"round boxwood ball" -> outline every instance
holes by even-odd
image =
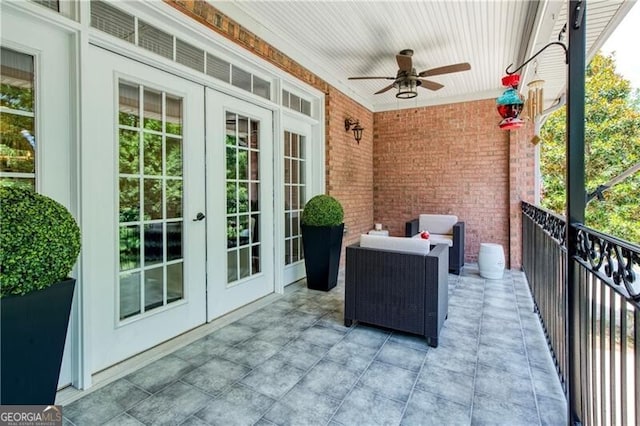
[[[22,295],[45,288],[66,278],[77,260],[80,248],[80,231],[74,219],[65,207],[50,198],[27,189],[12,187],[0,187],[0,297],[11,295]]]
[[[313,197],[305,204],[301,219],[302,224],[310,226],[336,226],[342,224],[344,219],[344,212],[340,203],[334,198],[328,195],[321,194]]]

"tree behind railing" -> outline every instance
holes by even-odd
[[[556,364],[561,382],[566,385],[568,378],[568,363],[572,362],[581,366],[581,409],[579,413],[583,424],[609,424],[640,425],[640,322],[640,247],[582,226],[578,226],[578,256],[570,261],[569,267],[576,268],[579,292],[579,311],[576,318],[567,318],[567,299],[565,277],[566,260],[565,223],[563,218],[549,211],[523,202],[523,265],[534,299],[536,308],[543,324]],[[568,360],[566,328],[567,321],[580,326],[580,359]]]

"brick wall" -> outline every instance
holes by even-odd
[[[374,126],[373,113],[361,105],[352,100],[336,89],[330,88],[326,101],[326,134],[327,138],[326,151],[326,192],[340,201],[345,209],[345,225],[347,229],[343,242],[344,246],[351,244],[358,241],[360,234],[368,232],[373,226],[373,142]],[[346,117],[351,117],[360,121],[360,125],[364,128],[362,139],[359,144],[354,141],[353,131],[345,131],[344,122]]]
[[[510,231],[509,226],[510,202],[509,183],[509,132],[498,129],[499,118],[495,108],[495,99],[374,113],[374,220],[386,226],[392,235],[404,235],[404,222],[423,213],[454,214],[467,225],[465,250],[467,263],[476,261],[480,242],[502,243],[508,261]]]
[[[531,142],[534,132],[534,125],[527,120],[526,125],[516,131],[509,132],[511,141],[509,145],[510,149],[509,155],[510,163],[509,168],[510,178],[509,199],[510,217],[509,215],[511,250],[506,254],[512,269],[519,269],[522,265],[522,219],[520,202],[524,200],[530,203],[535,203],[535,174],[536,168],[535,153],[536,147]]]

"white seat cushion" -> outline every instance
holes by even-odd
[[[427,230],[430,234],[453,235],[453,227],[458,221],[458,217],[454,215],[423,214],[419,214],[419,231]]]
[[[360,238],[360,245],[361,247],[378,249],[399,252],[419,254],[425,255],[429,253],[430,247],[430,240],[418,238],[390,237],[363,234]]]
[[[449,246],[447,247],[453,247],[453,237],[450,235],[434,234],[430,234],[430,240],[432,245],[441,244],[445,244]]]

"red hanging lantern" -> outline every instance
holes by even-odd
[[[511,74],[502,78],[502,85],[509,87],[496,101],[498,112],[503,119],[499,124],[500,128],[504,130],[509,130],[521,127],[525,123],[519,116],[524,106],[524,102],[517,90],[520,78],[519,74]]]

